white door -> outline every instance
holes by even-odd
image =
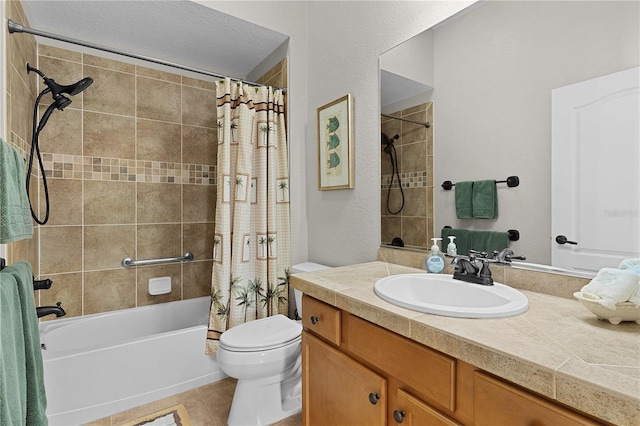
[[[617,267],[622,259],[640,257],[640,69],[639,67],[552,90],[552,265],[572,270],[597,271],[603,267]],[[576,244],[555,242],[559,235]]]

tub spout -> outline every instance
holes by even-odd
[[[57,302],[56,306],[49,306],[37,307],[36,309],[37,313],[37,317],[40,318],[47,315],[54,314],[57,316],[55,317],[60,317],[66,315],[66,313],[62,307],[61,309],[61,302]]]

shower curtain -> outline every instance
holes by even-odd
[[[289,178],[285,117],[284,95],[282,90],[269,87],[255,87],[227,80],[217,82],[217,112],[218,134],[217,191],[210,312],[206,346],[207,353],[212,354],[217,351],[221,334],[226,330],[241,323],[278,314],[288,315],[290,256]]]

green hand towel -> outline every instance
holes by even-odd
[[[39,328],[33,294],[33,278],[31,265],[26,262],[16,262],[3,270],[0,274],[12,276],[15,280],[19,299],[20,317],[16,320],[22,323],[23,339],[22,351],[24,358],[22,369],[26,392],[25,399],[25,411],[24,424],[31,426],[48,425],[46,414],[46,395],[44,385],[43,364],[40,343]],[[20,349],[17,345],[14,349]]]
[[[455,187],[455,196],[456,214],[458,219],[472,218],[472,202],[473,182],[469,181],[465,181],[461,182],[456,182]]]
[[[17,282],[11,274],[0,273],[0,425],[23,425],[26,417],[26,392],[25,369],[24,336]]]
[[[482,181],[476,181],[473,183],[472,208],[472,214],[474,218],[498,218],[497,197],[497,189],[495,180],[484,180]]]
[[[471,231],[471,248],[474,250],[488,253],[490,257],[492,251],[496,250],[500,251],[508,247],[509,243],[508,232],[482,231]]]
[[[29,203],[26,192],[26,176],[25,172],[24,161],[18,152],[11,146],[0,139],[0,243],[9,243],[14,241],[33,238],[33,226],[31,218]]]

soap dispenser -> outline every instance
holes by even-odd
[[[441,252],[437,241],[441,241],[443,238],[432,238],[433,244],[431,248],[431,252],[428,256],[425,261],[425,265],[428,272],[435,273],[441,273],[444,269],[445,265],[445,261],[444,257]]]
[[[447,255],[453,256],[457,256],[457,247],[454,241],[456,237],[454,236],[448,236],[448,237],[450,241],[447,247]]]

